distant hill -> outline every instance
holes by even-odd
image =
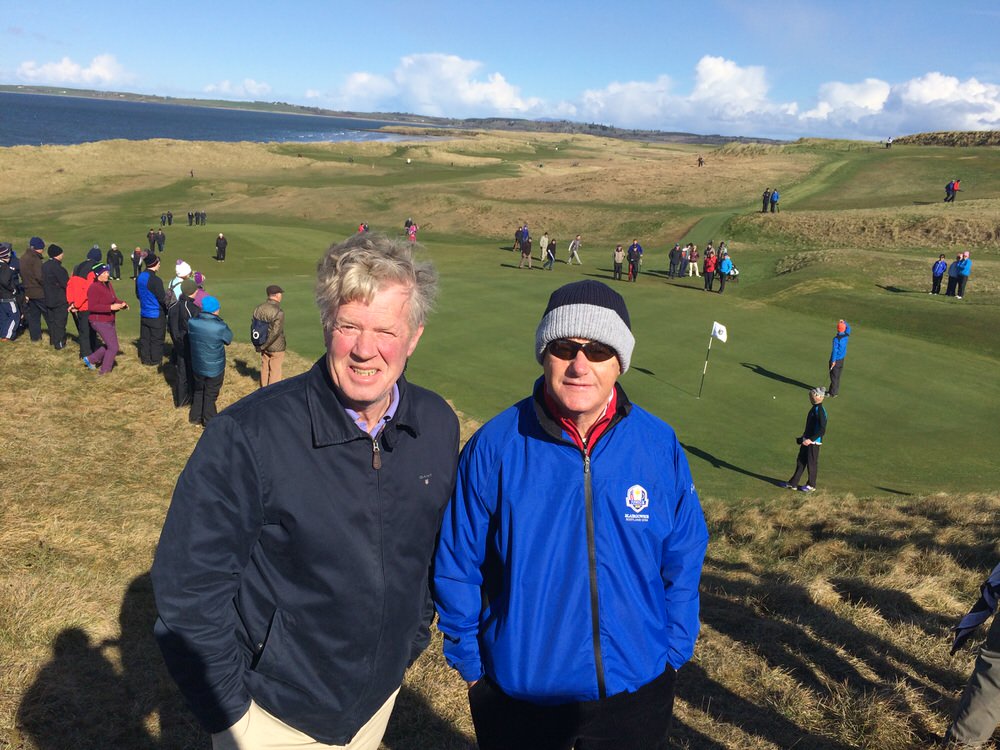
[[[971,131],[967,132],[936,132],[916,134],[901,137],[894,139],[893,143],[901,145],[920,145],[961,147],[982,146],[1000,146],[1000,131]]]
[[[487,118],[459,118],[433,117],[396,112],[366,112],[342,111],[278,102],[251,101],[247,102],[207,99],[181,98],[132,93],[45,86],[13,85],[0,85],[0,91],[6,92],[78,97],[120,101],[128,101],[287,113],[389,121],[413,126],[464,129],[577,134],[594,135],[634,141],[700,144],[713,146],[731,143],[761,143],[780,144],[784,141],[762,138],[737,136],[709,135],[670,131],[631,129],[593,123],[582,123],[563,120],[495,117]]]

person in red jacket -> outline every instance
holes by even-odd
[[[704,290],[709,292],[713,291],[714,280],[717,262],[717,257],[713,250],[707,250],[705,255],[703,268],[704,282]]]
[[[100,366],[99,374],[106,375],[112,370],[119,347],[115,324],[115,314],[121,310],[128,309],[127,303],[117,297],[110,282],[110,265],[100,264],[93,269],[95,280],[90,285],[87,292],[91,328],[99,335],[103,342],[91,355],[83,357],[83,365],[93,370]]]

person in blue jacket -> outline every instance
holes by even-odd
[[[201,312],[188,320],[186,341],[189,348],[194,384],[189,420],[193,424],[205,425],[217,415],[216,402],[224,380],[226,361],[226,348],[232,341],[233,335],[231,329],[219,315],[220,303],[216,297],[207,296],[202,299]]]
[[[940,254],[938,260],[932,265],[932,288],[929,294],[935,295],[939,295],[943,277],[947,270],[948,265],[944,254]]]
[[[635,342],[623,297],[601,282],[586,279],[554,290],[535,335],[535,355],[543,370],[531,395],[490,420],[471,438],[461,454],[454,496],[446,511],[435,560],[434,588],[446,659],[469,685],[469,703],[481,750],[544,749],[644,750],[665,745],[671,719],[676,672],[692,655],[699,628],[699,580],[709,534],[683,449],[670,425],[632,403],[616,380],[628,369]]]
[[[166,294],[163,283],[157,274],[161,262],[155,254],[149,253],[145,259],[145,270],[140,273],[135,282],[136,296],[140,303],[140,325],[139,354],[142,365],[155,366],[162,364],[166,327]]]
[[[720,282],[719,294],[724,293],[726,283],[733,271],[734,265],[727,251],[722,251],[718,274]]]
[[[826,393],[831,397],[836,397],[839,393],[840,382],[851,331],[850,325],[842,319],[837,322],[837,331],[832,341],[832,346],[829,364],[830,378],[830,385]]]
[[[770,212],[773,213],[780,210],[779,205],[780,195],[778,190],[775,187],[771,192],[769,199],[770,205]]]
[[[957,270],[957,289],[956,298],[961,300],[964,296],[966,287],[971,270],[972,264],[969,251],[964,251],[956,262]]]

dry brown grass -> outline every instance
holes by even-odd
[[[703,629],[693,661],[680,672],[673,747],[754,750],[796,747],[904,749],[926,747],[942,732],[973,660],[969,649],[950,657],[948,627],[974,599],[979,581],[996,560],[1000,497],[930,497],[875,500],[817,495],[735,505],[705,499],[712,537],[703,579]],[[21,340],[0,354],[0,408],[6,417],[0,449],[5,457],[0,522],[0,747],[27,750],[122,747],[167,749],[208,746],[164,672],[150,630],[154,614],[147,572],[173,484],[200,433],[172,405],[163,375],[139,365],[128,347],[113,375],[100,380],[78,365],[75,356]],[[473,746],[463,684],[443,662],[438,638],[410,672],[384,747],[399,750],[468,750]],[[221,406],[253,390],[256,356],[248,345],[232,345]],[[310,364],[290,354],[285,367],[293,374]],[[477,424],[463,420],[465,438]]]

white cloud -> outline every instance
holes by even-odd
[[[322,93],[318,90],[314,89],[307,89],[304,93],[304,97],[308,100],[313,100],[318,99],[322,97]]]
[[[891,90],[890,84],[877,79],[870,78],[860,83],[852,84],[837,82],[826,83],[820,86],[817,107],[801,114],[802,120],[841,120],[854,121],[868,115],[876,114],[884,108]]]
[[[63,57],[60,61],[40,64],[34,61],[24,61],[17,67],[16,75],[19,80],[29,83],[56,85],[79,85],[105,87],[128,82],[133,78],[118,62],[114,55],[104,54],[94,57],[86,67],[73,61],[68,57]]]
[[[263,82],[258,82],[250,78],[246,78],[241,82],[233,83],[228,80],[224,80],[218,83],[206,85],[203,89],[205,93],[220,95],[227,98],[256,97],[261,97],[271,92],[271,86]]]
[[[365,72],[352,73],[333,98],[334,106],[344,109],[409,111],[432,116],[534,116],[543,114],[541,99],[523,97],[518,87],[511,84],[498,72],[481,75],[482,63],[446,54],[429,53],[404,56],[392,74],[386,76]]]

